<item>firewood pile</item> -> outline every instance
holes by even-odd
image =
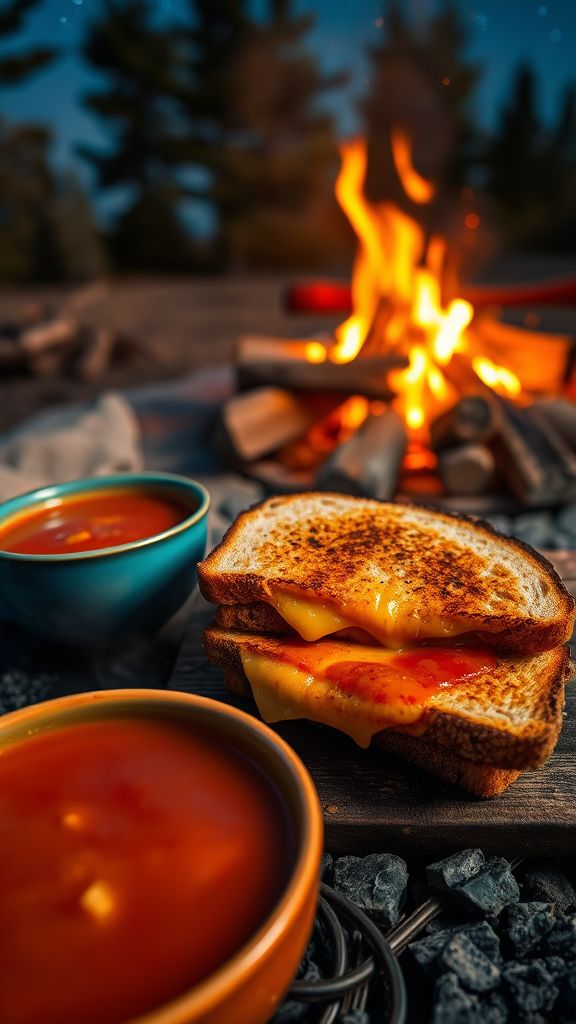
[[[469,509],[489,510],[496,495],[507,495],[518,508],[546,508],[576,501],[576,404],[562,395],[563,379],[553,397],[542,395],[520,405],[494,391],[476,375],[469,362],[456,354],[445,371],[460,396],[453,406],[430,422],[428,445],[414,447],[402,418],[394,408],[394,392],[387,375],[407,363],[396,355],[362,354],[351,363],[311,362],[310,342],[261,337],[240,338],[237,350],[237,393],[223,406],[214,439],[216,451],[227,464],[279,491],[315,487],[383,499],[403,496],[441,502],[443,498],[461,499]],[[568,368],[573,349],[567,347],[565,372]]]
[[[104,324],[93,323],[87,314],[93,305],[102,299],[106,289],[101,285],[94,285],[77,291],[57,309],[48,303],[38,302],[25,306],[15,318],[0,320],[0,376],[25,375],[46,378],[67,377],[86,382],[97,380],[112,366],[130,359],[136,354],[143,351],[137,340]]]

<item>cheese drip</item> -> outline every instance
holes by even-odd
[[[381,648],[331,641],[309,645],[299,641],[279,647],[277,654],[258,651],[253,645],[240,650],[243,668],[262,718],[268,722],[303,718],[333,727],[347,734],[361,747],[367,747],[376,733],[392,727],[418,732],[426,710],[444,689],[494,668],[496,661],[491,653],[483,649],[420,648],[399,654]]]
[[[277,585],[270,586],[269,602],[289,625],[305,640],[314,641],[346,629],[361,628],[371,635],[379,643],[392,650],[400,650],[408,644],[422,640],[451,639],[475,628],[469,622],[450,620],[416,611],[403,599],[401,586],[375,584],[363,604],[347,601],[342,609],[330,604]]]

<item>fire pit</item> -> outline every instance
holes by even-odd
[[[395,497],[439,503],[473,512],[552,508],[576,500],[576,410],[571,401],[570,382],[574,357],[573,339],[568,335],[545,333],[503,323],[495,302],[526,302],[527,289],[462,289],[455,273],[458,255],[437,228],[438,214],[431,213],[436,188],[412,166],[410,141],[402,131],[394,130],[390,141],[394,165],[404,193],[403,208],[390,202],[370,203],[363,193],[367,162],[366,145],[360,140],[344,145],[335,194],[360,239],[350,288],[322,283],[292,288],[288,301],[293,308],[313,307],[320,312],[351,312],[330,337],[289,340],[251,336],[240,338],[237,350],[238,393],[224,406],[216,442],[219,453],[236,468],[278,490],[295,490],[312,486],[385,499]],[[534,298],[574,301],[574,282],[567,282],[550,291],[534,290]],[[464,218],[465,232],[472,236],[480,221],[472,210]]]

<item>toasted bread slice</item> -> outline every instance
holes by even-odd
[[[551,565],[527,544],[495,533],[488,524],[426,508],[330,494],[310,493],[272,498],[240,515],[221,543],[199,567],[200,590],[207,599],[219,605],[252,605],[263,603],[271,607],[307,641],[348,628],[363,628],[378,642],[393,647],[424,639],[450,637],[474,631],[499,650],[526,655],[552,649],[569,640],[574,622],[574,602]]]
[[[478,796],[487,798],[497,796],[503,792],[523,773],[519,770],[511,770],[496,768],[488,764],[471,761],[435,744],[426,738],[419,738],[389,730],[376,737],[375,744],[385,752],[393,754],[437,776],[450,783],[461,787]]]
[[[382,736],[386,747],[388,732],[432,744],[450,762],[453,757],[497,769],[518,771],[543,764],[555,746],[561,726],[568,661],[567,646],[524,659],[495,654],[490,666],[448,688],[442,688],[407,715],[395,716],[366,690],[352,695],[324,674],[327,662],[353,664],[356,672],[361,657],[378,659],[387,655],[376,647],[369,648],[343,641],[319,641],[311,645],[288,637],[278,638],[214,629],[205,630],[205,646],[208,657],[224,669],[227,685],[241,694],[251,690],[268,721],[299,717],[335,726],[364,742]],[[414,744],[406,741],[406,750],[414,751]],[[391,725],[382,730],[382,721]],[[392,661],[398,656],[387,654]]]
[[[383,751],[397,756],[435,775],[452,784],[457,785],[478,796],[489,798],[500,794],[506,789],[523,773],[519,770],[500,769],[484,763],[471,761],[433,743],[425,736],[416,737],[389,729],[377,735],[374,739],[374,744]],[[230,692],[248,699],[251,695],[250,684],[242,670],[229,668],[224,671],[226,685]]]

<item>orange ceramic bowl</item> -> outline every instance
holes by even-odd
[[[294,976],[312,930],[316,906],[323,841],[322,813],[313,783],[306,769],[291,748],[269,728],[256,719],[232,707],[204,698],[172,691],[140,689],[103,691],[72,695],[35,705],[9,714],[0,720],[0,750],[42,732],[85,721],[133,717],[176,722],[181,727],[188,724],[197,731],[204,730],[224,744],[229,743],[247,755],[274,783],[289,817],[295,838],[294,854],[284,889],[274,907],[255,934],[227,961],[201,981],[169,1002],[119,1024],[265,1024],[276,1011]],[[97,978],[95,984],[106,985],[105,978]]]

